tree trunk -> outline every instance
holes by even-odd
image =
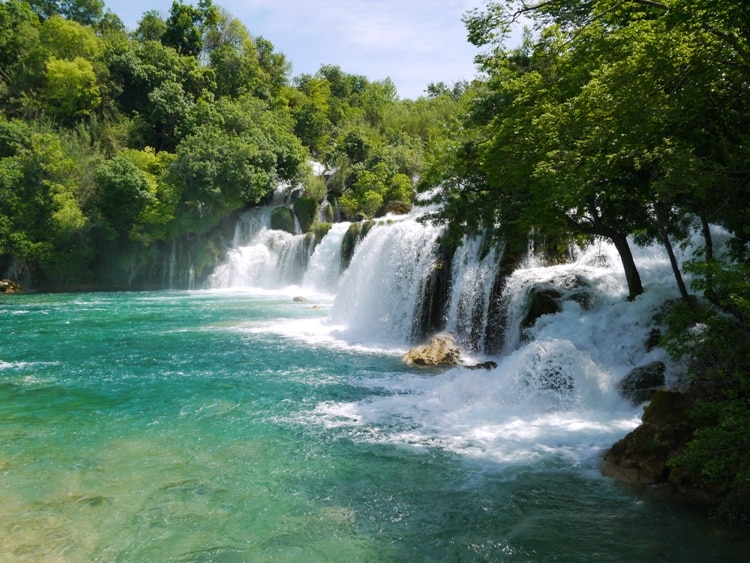
[[[688,302],[690,298],[685,284],[670,241],[666,231],[661,225],[659,229],[663,244],[667,251],[672,269],[682,298],[684,301]]]
[[[674,276],[681,296],[684,301],[688,302],[690,298],[674,253],[673,247],[669,238],[667,230],[665,226],[666,223],[664,219],[665,215],[663,210],[664,206],[658,202],[654,206],[657,230],[668,255]]]
[[[574,222],[578,229],[587,233],[605,237],[610,239],[615,246],[621,259],[625,274],[629,292],[628,300],[632,301],[639,295],[644,292],[640,276],[627,240],[627,236],[616,229],[605,225],[602,220],[595,202],[591,201],[589,205],[589,210],[592,220],[588,228],[583,228],[581,224]]]
[[[606,235],[611,239],[619,254],[623,265],[629,292],[629,300],[633,300],[644,291],[640,277],[631,251],[626,236],[618,231],[610,230]]]

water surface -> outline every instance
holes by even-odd
[[[518,384],[501,373],[458,369],[442,372],[413,371],[401,365],[398,349],[379,348],[343,339],[327,319],[330,301],[293,302],[290,295],[270,292],[157,292],[133,293],[0,296],[0,560],[17,561],[457,561],[680,561],[739,560],[750,548],[745,531],[705,518],[689,508],[652,499],[648,491],[627,490],[600,476],[597,466],[603,446],[635,425],[636,410],[593,412],[588,399],[557,402],[537,389],[532,400],[520,398]]]

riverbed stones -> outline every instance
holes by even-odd
[[[431,338],[427,344],[413,347],[407,353],[402,356],[402,360],[408,365],[425,366],[442,366],[451,367],[459,365],[460,359],[460,350],[453,337],[450,333],[441,333]]]

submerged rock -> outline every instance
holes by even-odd
[[[293,302],[298,303],[304,303],[308,302],[308,299],[304,297],[300,296],[296,296],[293,298]]]
[[[445,333],[434,336],[426,345],[415,346],[402,356],[402,360],[409,365],[426,366],[455,366],[459,365],[460,359],[460,350],[455,341],[453,336],[449,333]]]
[[[20,293],[24,291],[24,290],[21,284],[15,281],[8,279],[0,280],[0,293]]]

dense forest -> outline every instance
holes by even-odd
[[[0,5],[0,273],[39,289],[130,288],[164,287],[165,265],[171,263],[200,280],[217,264],[238,212],[269,199],[280,182],[298,187],[293,207],[305,232],[325,232],[317,208],[326,199],[342,219],[355,220],[408,211],[417,192],[426,192],[441,208],[428,219],[446,223],[446,245],[467,233],[487,230],[506,250],[524,252],[530,235],[551,259],[561,259],[569,245],[605,238],[619,250],[631,300],[644,292],[630,245],[658,242],[670,257],[681,300],[671,304],[663,344],[686,361],[692,382],[693,422],[698,429],[686,451],[672,462],[700,487],[722,499],[722,511],[735,516],[747,514],[750,501],[750,188],[750,7],[735,0],[557,0],[492,2],[464,16],[469,40],[483,50],[477,59],[478,77],[470,83],[431,84],[422,99],[401,100],[391,80],[372,81],[327,64],[314,75],[290,76],[290,63],[266,38],[256,37],[236,18],[209,0],[193,6],[174,1],[167,17],[147,11],[132,32],[99,0],[1,0]],[[677,263],[673,250],[697,233],[704,238],[702,258],[686,264]],[[529,26],[520,45],[507,46],[511,30],[521,20]],[[723,253],[711,238],[718,227],[730,240]],[[323,163],[326,174],[313,175],[310,161]]]

